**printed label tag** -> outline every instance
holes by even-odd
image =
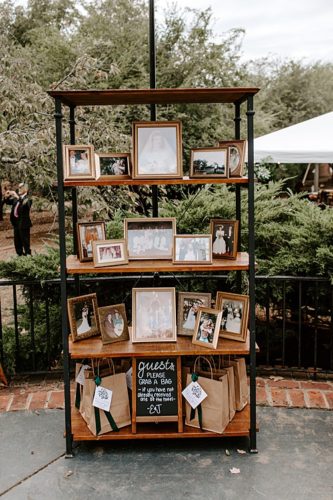
[[[131,391],[132,389],[132,372],[133,374],[132,366],[126,373],[126,380],[127,386]]]
[[[198,382],[191,382],[182,392],[182,393],[184,397],[193,409],[196,409],[199,404],[207,397],[207,393],[205,393],[205,392]]]
[[[95,392],[93,402],[93,406],[105,411],[110,411],[110,409],[112,398],[112,390],[110,390],[101,386],[97,386],[95,390]]]
[[[91,367],[88,365],[82,365],[78,374],[75,380],[75,381],[81,385],[84,385],[85,379],[85,370],[89,369]]]

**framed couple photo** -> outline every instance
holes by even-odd
[[[129,333],[126,313],[125,304],[118,304],[98,308],[99,321],[102,339],[102,344],[107,344],[126,340],[125,341],[129,340]]]
[[[127,242],[128,258],[132,260],[168,259],[172,260],[173,250],[173,238],[176,231],[176,218],[128,218],[124,220],[124,237]]]
[[[96,179],[102,180],[113,179],[126,179],[130,178],[130,153],[95,153],[96,175]]]
[[[81,222],[77,223],[78,254],[80,262],[93,261],[93,243],[98,241],[105,240],[105,225],[104,221],[94,221],[90,222]]]
[[[173,259],[173,263],[178,264],[186,263],[197,264],[212,264],[212,235],[175,235],[174,238]]]
[[[185,292],[178,292],[177,315],[177,334],[180,335],[193,336],[197,315],[200,307],[211,307],[211,293]]]
[[[213,259],[237,259],[238,243],[238,237],[239,221],[235,220],[211,219],[210,224],[210,229],[212,236],[212,253]]]
[[[249,306],[249,297],[246,295],[242,295],[218,291],[216,297],[216,309],[220,310],[222,315],[221,322],[220,336],[224,338],[242,342],[246,341],[248,324]]]
[[[86,180],[95,179],[95,166],[94,147],[91,145],[64,145],[63,148],[64,180]]]
[[[97,300],[96,293],[85,295],[67,299],[68,316],[73,343],[77,341],[98,335],[100,335]]]
[[[93,259],[95,267],[99,267],[114,266],[128,263],[127,250],[126,243],[124,239],[119,239],[117,240],[109,240],[93,241]]]
[[[210,348],[216,349],[217,347],[219,337],[221,320],[222,318],[222,312],[212,308],[203,307],[198,309],[198,313],[197,315],[196,322],[192,339],[192,343],[198,345],[205,347]]]

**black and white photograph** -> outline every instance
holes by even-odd
[[[177,263],[210,264],[212,263],[212,235],[174,235],[174,244],[173,263]]]
[[[190,177],[196,178],[197,177],[217,177],[228,178],[228,149],[220,147],[211,147],[209,148],[196,148],[191,150],[190,173]]]
[[[244,166],[246,146],[246,140],[237,140],[233,141],[219,141],[219,147],[227,147],[228,151],[228,163],[229,177],[242,177],[244,173]]]
[[[99,323],[97,313],[97,297],[95,293],[72,298],[67,300],[68,310],[68,315],[71,333],[73,342],[83,339],[98,335],[100,334]]]
[[[236,259],[237,255],[238,237],[238,230],[239,222],[235,220],[212,219],[210,222],[210,226],[212,237],[212,251],[213,259]]]
[[[128,257],[131,260],[158,259],[172,259],[173,245],[173,238],[176,231],[176,218],[131,218],[125,220],[124,230],[127,243]]]
[[[195,326],[197,314],[200,307],[211,307],[211,293],[201,293],[195,292],[191,293],[187,292],[178,292],[177,315],[177,335],[183,335],[192,336]]]
[[[98,153],[95,155],[96,171],[96,178],[100,180],[113,179],[123,179],[130,178],[130,153]]]
[[[203,307],[198,310],[195,327],[192,339],[192,343],[206,347],[216,349],[218,341],[219,333],[220,326],[222,313],[220,311],[210,308]]]
[[[176,324],[176,311],[175,288],[133,288],[132,293],[132,342],[175,342],[177,339]]]
[[[216,297],[216,308],[222,311],[222,315],[220,335],[222,337],[242,342],[246,340],[248,319],[248,303],[249,299],[247,295],[242,295],[223,292],[218,291]]]
[[[154,178],[181,177],[182,173],[182,151],[181,122],[176,121],[170,122],[133,122],[133,129],[134,153],[134,167],[133,178]]]
[[[117,305],[112,305],[98,308],[99,320],[102,340],[103,344],[107,344],[121,341],[125,341],[129,340],[129,335],[126,312],[125,305],[123,304],[115,304]]]
[[[64,180],[82,180],[95,179],[94,149],[92,145],[63,145],[63,152],[64,174]]]

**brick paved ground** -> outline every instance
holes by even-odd
[[[333,410],[333,381],[317,381],[287,379],[280,377],[271,377],[267,378],[257,377],[257,405],[264,406],[306,408]],[[63,386],[62,381],[43,381],[38,383],[27,383],[15,384],[8,388],[0,387],[0,412],[23,410],[35,411],[41,409],[64,408],[63,391]],[[71,392],[74,398],[74,385]]]

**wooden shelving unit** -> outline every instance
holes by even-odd
[[[64,181],[64,187],[93,186],[131,186],[148,185],[152,186],[171,185],[196,185],[219,184],[240,184],[244,185],[248,184],[248,178],[244,177],[224,178],[214,178],[216,179],[200,177],[202,178],[196,178],[182,177],[184,178],[172,179],[156,179],[152,180],[132,179],[122,179],[114,180],[110,179],[84,180],[76,181],[70,180]]]

